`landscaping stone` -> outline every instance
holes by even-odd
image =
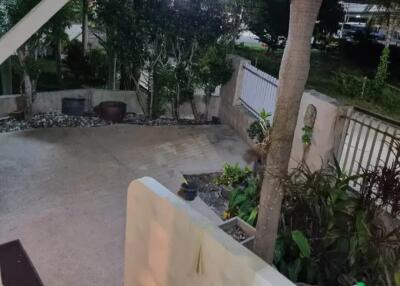
[[[5,133],[37,128],[69,127],[77,127],[86,128],[103,126],[112,124],[112,123],[107,122],[92,114],[81,116],[71,116],[59,113],[43,113],[34,115],[31,120],[19,120],[10,117],[0,120],[0,133]],[[122,123],[131,124],[153,126],[187,125],[216,124],[213,122],[209,122],[190,120],[176,120],[172,118],[162,117],[155,119],[149,119],[142,115],[132,113],[128,113],[123,119]]]
[[[228,234],[236,240],[236,241],[241,242],[242,242],[249,238],[249,237],[238,225],[234,225],[234,226],[224,231]]]

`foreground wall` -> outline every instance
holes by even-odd
[[[125,286],[267,286],[295,286],[291,282],[248,250],[235,241],[206,219],[192,209],[189,205],[151,178],[144,178],[133,182],[130,186],[128,193],[125,256]]]

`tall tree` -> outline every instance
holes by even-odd
[[[69,27],[75,15],[74,12],[74,5],[76,5],[75,1],[71,1],[52,17],[50,21],[46,25],[45,33],[47,38],[48,43],[54,46],[55,55],[56,63],[56,70],[58,83],[61,84],[62,80],[62,59],[63,43],[68,42],[68,37],[65,31],[67,27]]]
[[[273,0],[269,1],[261,0],[256,0],[254,6],[248,3],[249,23],[250,30],[258,36],[262,42],[268,44],[268,47],[274,49],[277,45],[279,36],[286,36],[288,32],[289,12],[290,0]]]
[[[2,94],[11,94],[12,92],[12,68],[11,59],[9,58],[1,65],[0,66],[0,74],[1,88]],[[7,32],[10,27],[9,15],[8,14],[7,7],[11,2],[12,4],[13,0],[3,0],[3,1],[0,5],[0,37],[6,32]]]
[[[279,36],[287,37],[290,9],[290,0],[271,0],[267,1],[263,0],[257,0],[252,4],[247,4],[247,10],[249,14],[249,18],[248,21],[250,30],[258,36],[262,42],[267,43],[269,48],[276,48]],[[319,38],[324,38],[338,31],[338,23],[343,19],[343,9],[338,0],[325,0],[321,7],[318,18],[318,24],[315,32]]]
[[[187,1],[185,0],[179,0],[174,2],[170,19],[173,29],[170,30],[169,35],[175,62],[176,94],[174,102],[174,109],[175,117],[179,119],[179,107],[181,103],[186,101],[191,102],[193,113],[197,116],[194,100],[194,89],[198,75],[196,72],[201,56],[201,52],[223,40],[231,41],[235,39],[235,35],[239,30],[240,20],[232,18],[229,8],[224,1],[196,0]],[[232,8],[237,9],[237,7]]]
[[[32,105],[34,98],[38,78],[40,71],[37,64],[37,54],[38,48],[42,40],[43,32],[45,28],[42,28],[23,45],[17,50],[17,54],[19,61],[22,78],[21,85],[23,88],[24,107],[25,115],[28,119],[32,114]],[[7,3],[7,9],[11,25],[15,25],[21,19],[33,8],[41,1],[39,0],[14,0],[16,1]]]
[[[88,16],[89,10],[89,0],[82,0],[82,42],[84,54],[86,55],[88,50],[88,46],[89,28],[89,14]]]
[[[260,209],[257,227],[255,246],[255,252],[269,263],[273,262],[275,245],[280,217],[281,205],[283,196],[282,179],[287,175],[294,134],[298,116],[301,99],[309,73],[310,66],[311,40],[315,24],[322,1],[323,0],[292,0],[290,8],[290,16],[288,37],[279,73],[279,80],[277,104],[271,135],[271,142],[268,153],[264,178],[262,185],[260,201]]]

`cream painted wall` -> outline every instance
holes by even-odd
[[[336,100],[318,92],[313,90],[304,92],[302,99],[292,147],[291,160],[289,168],[290,169],[294,168],[304,159],[311,170],[317,170],[331,162],[333,162],[333,159],[339,147],[342,137],[342,133],[345,122],[344,114],[347,112],[348,107],[341,106]],[[312,135],[311,144],[307,151],[302,141],[304,122],[304,116],[308,105],[315,105],[317,112],[316,119]]]
[[[128,192],[125,255],[125,269],[124,286],[131,286],[241,286],[295,286],[293,284],[273,268],[244,247],[235,241],[212,223],[195,211],[186,203],[152,178],[142,178],[131,183]]]

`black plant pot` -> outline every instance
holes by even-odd
[[[62,113],[67,115],[74,116],[81,116],[84,114],[85,106],[85,99],[83,98],[63,98],[62,101]]]
[[[193,201],[197,196],[197,191],[194,185],[185,183],[183,183],[179,192],[179,194],[184,200],[189,201]]]

